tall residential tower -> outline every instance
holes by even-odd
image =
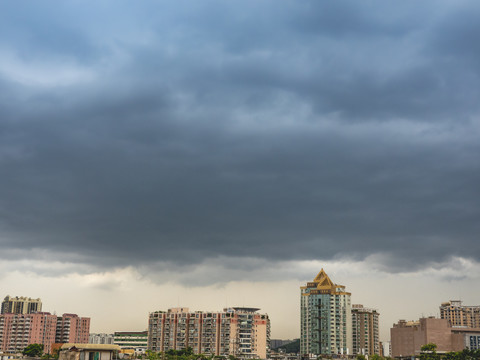
[[[300,350],[302,355],[313,355],[352,354],[353,345],[352,338],[352,329],[351,294],[345,291],[345,286],[334,284],[330,279],[323,269],[322,269],[312,282],[308,282],[305,286],[301,286],[301,327]]]
[[[379,313],[374,309],[366,308],[362,305],[354,304],[352,307],[353,342],[353,354],[356,355],[360,354],[370,356],[374,354],[380,354],[379,327]]]

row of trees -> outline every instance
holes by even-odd
[[[225,356],[219,356],[203,354],[194,354],[193,349],[189,347],[183,350],[169,350],[165,352],[159,352],[147,351],[146,356],[148,360],[240,360],[233,355]],[[252,359],[255,360],[260,360],[258,359]]]
[[[430,343],[421,347],[421,353],[419,357],[420,360],[480,360],[480,350],[473,350],[465,349],[461,351],[455,352],[450,352],[442,354],[437,353],[437,344]],[[369,357],[369,360],[382,360],[383,358],[376,354]],[[366,360],[366,357],[362,355],[358,355],[356,360]],[[385,357],[386,360],[393,360],[389,357]]]
[[[147,351],[145,357],[149,360],[239,360],[239,359],[231,355],[227,357],[223,356],[208,355],[202,354],[194,354],[193,349],[189,347],[183,350],[169,350],[165,352],[159,352]],[[55,357],[55,355],[45,354],[43,353],[44,347],[42,344],[30,344],[22,351],[22,355],[30,357],[41,357],[44,359],[54,358],[58,358],[58,352]]]
[[[432,343],[422,346],[421,351],[420,360],[480,360],[480,350],[473,350],[465,349],[461,351],[455,352],[451,352],[444,354],[437,354],[437,345]]]
[[[146,358],[149,360],[237,360],[239,359],[231,355],[227,357],[201,354],[194,354],[193,349],[189,347],[183,350],[169,350],[165,352],[160,352],[146,351]],[[466,349],[456,352],[451,352],[444,354],[437,354],[437,344],[430,343],[423,346],[421,348],[420,360],[480,360],[480,350],[472,350]],[[46,359],[54,356],[47,354],[43,354],[44,346],[41,344],[30,344],[23,350],[22,355],[30,357],[42,357]],[[369,357],[369,360],[382,360],[385,359],[376,354]],[[366,360],[365,356],[361,355],[357,355],[357,360]]]
[[[394,360],[390,357],[381,357],[381,356],[377,354],[372,354],[374,355],[369,356],[369,360]],[[365,360],[367,359],[366,356],[362,355],[357,355],[356,359],[359,360]]]

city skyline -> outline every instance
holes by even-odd
[[[150,301],[142,299],[143,308],[137,304],[137,292],[133,292],[131,300],[123,303],[124,308],[122,317],[118,316],[117,310],[112,310],[109,302],[101,303],[97,301],[93,305],[84,303],[80,308],[82,313],[92,318],[91,333],[112,333],[120,331],[142,331],[148,328],[147,318],[149,313],[173,307],[180,307],[184,304],[196,311],[215,312],[215,305],[219,308],[240,307],[248,306],[261,308],[263,312],[268,313],[272,322],[272,338],[300,338],[300,316],[298,296],[298,287],[303,284],[289,282],[297,291],[292,293],[292,288],[284,289],[279,293],[272,293],[273,288],[266,288],[256,302],[252,301],[244,302],[253,296],[244,295],[254,290],[246,283],[241,284],[233,282],[223,287],[211,287],[207,293],[203,293],[205,288],[186,288],[176,287],[176,290],[160,302],[156,299]],[[413,286],[422,287],[421,283],[431,283],[432,277],[428,275],[419,281],[413,283],[409,277],[391,276],[383,280],[388,282],[396,281],[396,291],[391,295],[373,292],[372,294],[354,293],[364,288],[363,284],[348,283],[348,280],[344,281],[352,292],[352,304],[363,302],[380,313],[380,341],[390,341],[390,329],[392,325],[400,320],[415,320],[419,318],[433,316],[440,318],[440,308],[445,299],[436,298],[441,294],[447,293],[438,288],[438,292],[427,291],[415,293],[424,299],[423,303],[416,298],[403,298],[404,305],[408,305],[408,311],[398,310],[392,311],[391,302],[394,297],[403,294]],[[298,308],[290,307],[286,309],[283,302],[279,308],[272,307],[262,308],[260,304],[266,304],[274,297],[279,297],[292,303]],[[70,301],[74,302],[75,293],[72,298],[65,297],[64,305],[72,312]],[[242,301],[228,300],[228,294],[241,294]],[[463,301],[465,306],[476,306],[476,298],[469,301]],[[58,312],[55,307],[47,307],[52,314],[65,312],[64,310]],[[366,275],[356,268],[356,277],[360,279]],[[180,299],[192,297],[196,300],[184,301]],[[120,291],[124,298],[128,298],[128,293]],[[141,284],[140,288],[147,287],[147,284]],[[429,294],[430,302],[425,301]],[[53,298],[58,299],[55,294],[51,294]],[[218,301],[219,294],[224,297]],[[304,283],[311,281],[311,276]],[[151,305],[155,303],[167,305]],[[98,290],[93,287],[93,291]],[[449,299],[455,301],[459,299]],[[95,308],[100,310],[91,310]]]
[[[204,311],[236,306],[255,306],[270,315],[273,338],[294,338],[300,334],[298,287],[307,282],[322,268],[352,293],[352,302],[380,311],[380,341],[388,340],[388,329],[399,320],[439,314],[439,303],[457,299],[477,306],[480,277],[480,161],[480,52],[476,44],[480,33],[480,3],[472,0],[448,1],[439,0],[388,2],[264,0],[146,1],[109,0],[88,4],[75,0],[57,3],[0,2],[0,183],[0,287],[6,295],[41,298],[45,309],[59,313],[70,311],[92,317],[91,332],[145,330],[148,312],[180,306]]]

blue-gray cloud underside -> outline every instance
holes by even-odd
[[[161,261],[193,263],[215,256],[258,257],[274,260],[325,259],[337,256],[362,257],[375,252],[391,254],[408,268],[431,261],[441,261],[453,255],[480,260],[480,207],[479,117],[480,67],[478,5],[473,2],[453,4],[404,2],[388,5],[382,2],[321,4],[312,2],[209,2],[181,6],[145,2],[130,9],[127,2],[101,3],[92,16],[75,4],[62,4],[56,9],[20,9],[18,5],[2,5],[0,30],[12,36],[0,42],[0,244],[20,257],[32,247],[57,254],[78,254],[68,259],[96,264],[101,257],[105,266]],[[11,58],[30,70],[30,79],[14,73]],[[68,78],[79,69],[89,76]],[[55,66],[65,66],[64,73],[55,72]]]

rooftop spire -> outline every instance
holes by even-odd
[[[329,289],[335,287],[335,285],[331,280],[326,273],[323,268],[322,268],[320,272],[317,275],[314,280],[315,283],[317,283],[317,289]]]

